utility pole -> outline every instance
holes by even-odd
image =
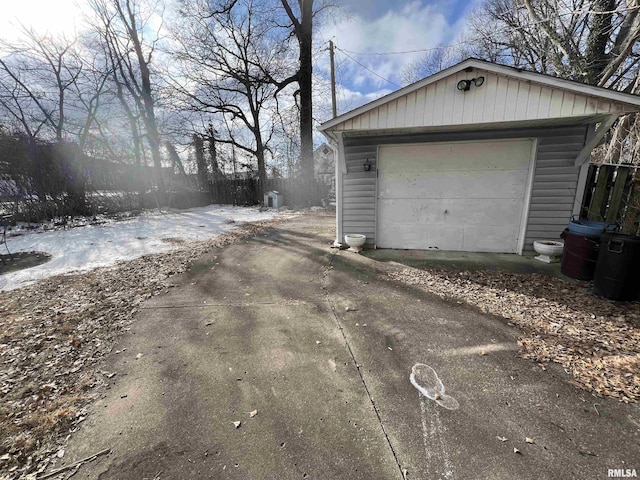
[[[333,41],[329,41],[330,60],[331,82],[332,107],[333,118],[337,117],[336,94],[335,68],[334,59],[334,46]]]

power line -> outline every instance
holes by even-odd
[[[512,32],[526,28],[531,27],[563,17],[574,15],[589,14],[595,15],[616,14],[631,12],[640,9],[640,6],[635,6],[620,9],[607,11],[589,10],[582,9],[580,10],[572,10],[564,12],[559,12],[555,15],[550,16],[534,21],[515,26],[505,26],[498,30],[501,33]],[[463,40],[457,43],[439,46],[431,48],[419,49],[403,51],[377,52],[359,52],[340,49],[345,54],[350,53],[354,55],[367,56],[377,56],[398,55],[418,53],[425,53],[433,51],[451,48],[472,43],[468,40]]]
[[[357,52],[343,49],[334,45],[336,50],[340,51],[348,58],[377,77],[394,86],[401,88],[398,84],[380,75],[352,57],[349,53],[361,56],[379,56],[398,55],[418,53],[425,53],[433,51],[451,48],[471,43],[469,40],[463,40],[455,44],[443,45],[431,48],[402,51],[380,52]],[[563,12],[558,12],[554,15],[534,21],[515,26],[506,25],[498,30],[499,33],[511,33],[528,28],[563,17],[572,15],[591,14],[597,15],[610,14],[618,14],[625,13],[640,9],[640,5],[609,11],[585,10],[574,10]]]
[[[388,83],[395,86],[396,87],[401,88],[401,86],[390,80],[384,77],[383,77],[376,72],[372,70],[355,59],[339,47],[335,46],[335,49],[341,51],[344,55],[357,64],[374,75]]]
[[[369,56],[377,56],[396,55],[428,52],[437,50],[450,48],[462,45],[468,43],[468,41],[462,41],[455,44],[445,45],[440,46],[431,48],[411,50],[407,51],[378,52],[358,52],[340,49],[344,53],[346,54],[346,52],[356,55]]]

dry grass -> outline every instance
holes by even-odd
[[[98,369],[101,361],[111,350],[117,336],[131,324],[140,304],[147,298],[167,291],[166,279],[187,270],[191,262],[209,251],[258,234],[282,221],[278,219],[266,222],[245,224],[231,232],[211,240],[182,245],[174,239],[166,239],[181,246],[171,252],[151,255],[84,273],[51,277],[36,284],[12,291],[0,292],[0,438],[0,479],[14,479],[43,471],[64,443],[67,435],[75,430],[85,418],[88,404],[111,380],[112,374]]]

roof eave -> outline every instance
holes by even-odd
[[[321,124],[318,130],[324,132],[341,123],[426,86],[448,76],[469,68],[485,70],[493,73],[506,75],[541,84],[574,92],[582,95],[603,98],[617,102],[630,108],[625,108],[626,113],[636,112],[640,110],[640,96],[619,92],[602,87],[594,86],[511,67],[471,58],[441,71],[422,80],[407,86]]]
[[[550,127],[558,127],[576,125],[596,124],[601,122],[612,116],[618,117],[619,113],[613,114],[601,114],[571,117],[540,119],[500,122],[465,124],[443,125],[424,127],[406,127],[375,129],[364,129],[340,130],[326,131],[322,132],[325,137],[335,138],[336,134],[346,137],[375,136],[417,134],[445,133],[483,130],[484,131],[511,129],[530,129]]]

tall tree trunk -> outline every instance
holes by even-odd
[[[613,13],[601,13],[593,16],[592,24],[587,41],[587,47],[585,52],[586,72],[586,77],[587,83],[595,85],[598,81],[609,60],[605,50],[610,37],[609,32],[612,28]],[[591,4],[591,10],[598,12],[610,12],[615,10],[616,4],[615,0],[593,0]]]
[[[256,154],[258,165],[259,186],[258,191],[258,197],[260,202],[262,203],[264,196],[266,192],[266,186],[267,178],[265,164],[265,159],[264,148],[261,146],[256,149]]]
[[[201,191],[207,191],[207,182],[208,184],[206,163],[204,157],[204,146],[202,138],[197,133],[192,135],[195,153],[199,187]]]
[[[216,133],[212,125],[210,125],[207,131],[208,137],[208,145],[209,157],[213,179],[216,180],[220,179],[222,177],[222,173],[219,167],[217,159],[216,140],[215,135]]]
[[[259,185],[258,193],[259,195],[259,200],[262,201],[266,192],[266,186],[267,178],[265,160],[265,149],[260,132],[258,130],[256,141],[256,156],[258,165]]]
[[[278,85],[280,89],[294,79],[298,83],[300,100],[300,175],[303,180],[309,180],[313,178],[313,120],[312,97],[312,44],[313,22],[313,0],[298,0],[300,11],[300,19],[295,16],[290,4],[290,0],[280,0],[293,26],[293,30],[299,45],[299,64],[297,74]]]
[[[313,0],[300,0],[301,15],[298,38],[300,49],[300,54],[299,58],[300,62],[299,76],[300,98],[300,120],[301,142],[301,173],[304,180],[309,180],[313,179],[314,168],[313,161],[313,119],[312,96],[312,30],[313,8]]]
[[[147,138],[151,152],[155,175],[156,184],[161,197],[164,200],[166,188],[162,174],[162,164],[161,157],[157,124],[153,105],[153,101],[149,92],[145,91],[143,95],[143,99],[146,111],[143,117],[147,134]],[[143,87],[145,83],[143,80]]]
[[[127,28],[136,56],[139,65],[141,85],[141,92],[144,108],[143,120],[147,131],[147,137],[152,156],[156,182],[162,203],[166,200],[166,189],[162,175],[162,165],[159,141],[159,135],[156,118],[150,78],[149,61],[145,56],[142,47],[142,43],[138,34],[136,19],[135,13],[129,0],[125,0],[127,11],[125,15],[119,0],[116,3],[119,13]]]

